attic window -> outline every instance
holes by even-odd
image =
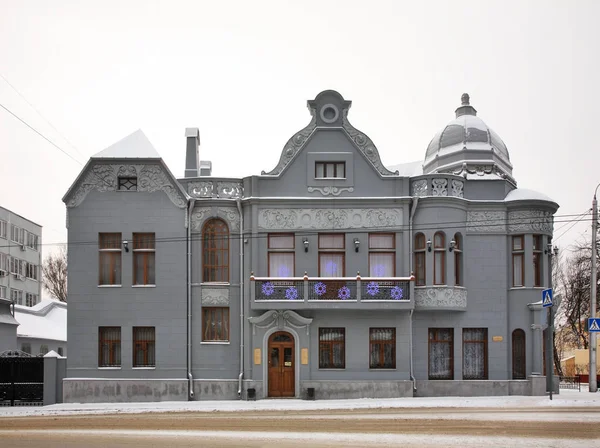
[[[346,178],[345,169],[345,162],[315,162],[315,178],[335,178],[342,179]]]
[[[119,177],[118,180],[118,190],[123,191],[137,191],[137,177]]]

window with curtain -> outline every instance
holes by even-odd
[[[369,332],[370,336],[370,369],[396,369],[396,328],[370,328]]]
[[[121,367],[121,327],[99,327],[99,344],[98,367]]]
[[[226,223],[220,219],[210,219],[205,223],[202,233],[202,248],[203,282],[229,282],[229,231]]]
[[[524,286],[524,239],[523,235],[512,236],[512,251],[513,273],[513,287],[519,287]]]
[[[454,254],[454,278],[456,286],[463,286],[463,266],[462,268],[463,258],[462,236],[460,233],[456,233],[454,236],[455,245],[453,250]]]
[[[319,368],[324,369],[341,369],[345,368],[345,328],[319,328]]]
[[[415,263],[414,261],[415,269],[415,282],[416,286],[424,286],[426,283],[426,241],[424,233],[419,233],[415,235],[414,251]]]
[[[369,277],[395,277],[395,235],[391,233],[386,234],[380,233],[369,233]]]
[[[526,379],[526,355],[525,332],[521,329],[515,329],[512,334],[512,357],[513,379],[517,380],[522,379]]]
[[[133,233],[133,268],[134,276],[133,281],[134,285],[155,285],[155,233]]]
[[[441,232],[436,232],[434,236],[434,285],[442,285],[446,284],[445,276],[446,262],[446,258],[445,235]]]
[[[465,328],[463,331],[463,379],[467,380],[474,379],[488,379],[487,358],[487,328]]]
[[[122,240],[121,233],[99,233],[99,285],[121,285],[121,259],[122,255],[121,244]]]
[[[318,238],[319,250],[319,276],[324,277],[343,277],[345,268],[345,234],[319,234]]]
[[[295,239],[294,234],[268,234],[268,256],[269,268],[268,277],[293,277],[295,273]]]
[[[203,336],[202,341],[229,341],[229,307],[202,307],[203,317]]]
[[[533,259],[534,281],[534,287],[542,287],[542,235],[533,235]]]
[[[133,327],[133,367],[154,367],[156,363],[155,360],[155,327]]]
[[[429,328],[429,363],[429,380],[444,379],[454,380],[453,343],[454,328]]]

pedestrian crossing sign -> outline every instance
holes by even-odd
[[[589,318],[588,321],[588,326],[589,332],[600,332],[600,318]]]
[[[549,307],[553,306],[553,291],[550,287],[549,289],[544,289],[542,292],[542,303],[543,307]]]

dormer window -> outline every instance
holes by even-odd
[[[345,179],[346,177],[346,169],[345,171],[346,163],[344,162],[320,162],[315,162],[315,178],[320,179]]]
[[[118,190],[123,191],[137,191],[137,177],[119,177],[118,180]]]

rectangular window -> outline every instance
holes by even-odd
[[[370,328],[370,369],[396,369],[396,328]]]
[[[425,250],[426,246],[425,235],[420,233],[415,236],[414,252],[415,262],[415,286],[424,286],[426,283],[426,254]]]
[[[118,180],[118,190],[123,191],[137,191],[137,177],[119,177]]]
[[[43,343],[40,347],[40,351],[39,353],[40,355],[44,355],[48,353],[48,346],[44,344]]]
[[[429,380],[444,379],[452,380],[454,376],[453,349],[453,338],[454,330],[451,328],[429,328]]]
[[[463,331],[463,379],[467,380],[474,379],[488,379],[487,352],[487,328],[465,328]]]
[[[542,287],[542,235],[533,235],[533,258],[534,280],[534,287]]]
[[[3,238],[7,239],[7,222],[3,220],[0,220],[0,237]]]
[[[295,272],[295,255],[294,251],[295,247],[295,239],[294,234],[268,234],[268,247],[269,251],[268,255],[269,269],[268,275],[274,277],[293,277]]]
[[[11,287],[11,301],[19,305],[23,305],[23,292],[22,290],[12,289]]]
[[[34,264],[26,262],[26,276],[31,279],[36,280],[38,280],[38,266]]]
[[[99,343],[98,366],[101,367],[121,367],[121,327],[99,327]]]
[[[38,249],[38,236],[30,232],[26,231],[25,232],[25,242],[27,246],[28,247],[37,251]]]
[[[229,307],[203,307],[203,336],[202,341],[229,341]]]
[[[0,284],[0,298],[4,299],[8,298],[6,297],[7,291],[7,287],[5,286],[1,286]]]
[[[395,234],[385,234],[373,233],[369,235],[369,277],[395,277]]]
[[[434,285],[442,285],[446,284],[446,268],[445,235],[440,232],[436,232],[434,236]]]
[[[315,162],[315,178],[338,178],[342,179],[346,177],[345,170],[345,162]]]
[[[27,293],[26,294],[26,306],[31,307],[36,305],[37,303],[37,298],[38,298],[37,294]]]
[[[11,226],[11,240],[18,243],[19,241],[19,233],[20,228],[17,226],[13,224]]]
[[[21,351],[26,353],[31,354],[31,343],[22,343],[21,347]]]
[[[63,353],[64,353],[63,348],[64,347],[58,347],[58,355],[60,356],[64,356]]]
[[[99,233],[99,285],[121,285],[121,233]]]
[[[6,271],[7,272],[10,270],[8,264],[8,255],[3,253],[0,253],[0,270]]]
[[[319,276],[324,277],[343,277],[345,270],[345,234],[319,234],[318,238],[319,250]]]
[[[513,271],[513,287],[519,287],[524,286],[524,251],[523,235],[517,236],[512,236],[512,249]]]
[[[133,367],[155,367],[155,327],[133,327]]]
[[[345,328],[319,328],[319,368],[324,369],[345,369]]]
[[[155,233],[133,233],[133,272],[134,274],[133,285],[155,285]]]

